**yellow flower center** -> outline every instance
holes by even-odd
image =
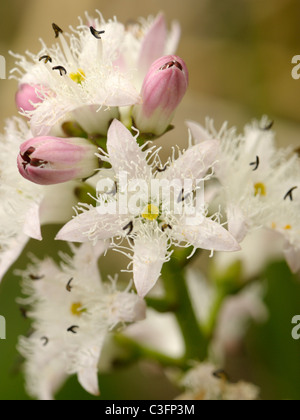
[[[287,230],[291,230],[292,228],[292,226],[290,225],[286,225],[284,229]]]
[[[75,303],[73,303],[71,307],[71,311],[72,315],[80,317],[82,314],[82,313],[86,312],[86,310],[82,308],[82,304],[79,302]]]
[[[260,195],[261,196],[266,196],[267,194],[267,190],[265,184],[261,183],[257,183],[254,185],[255,195],[256,196]]]
[[[86,78],[84,71],[81,69],[80,69],[76,72],[78,73],[71,73],[69,76],[74,82],[78,84],[82,84],[82,83]]]
[[[156,206],[152,204],[148,204],[143,211],[142,216],[145,219],[152,221],[157,220],[157,219],[159,216],[159,208]]]

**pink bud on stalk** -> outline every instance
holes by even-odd
[[[16,94],[15,99],[17,107],[20,111],[31,111],[35,110],[35,108],[34,104],[37,104],[43,102],[43,99],[38,95],[38,91],[41,91],[43,88],[39,85],[21,84]]]
[[[75,179],[83,179],[92,176],[99,167],[99,160],[96,155],[98,148],[85,139],[79,138],[71,138],[37,137],[23,143],[20,148],[20,153],[17,160],[19,172],[26,179],[37,184],[48,185],[63,183]]]
[[[166,131],[172,120],[176,109],[180,103],[187,90],[189,79],[188,70],[183,60],[177,56],[169,55],[156,60],[151,66],[149,71],[144,80],[141,94],[143,101],[142,105],[135,105],[133,109],[133,117],[136,127],[143,133],[151,133],[157,135],[161,135]]]

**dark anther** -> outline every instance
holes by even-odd
[[[172,61],[171,61],[167,63],[161,67],[160,68],[159,70],[165,70],[175,66],[176,67],[180,70],[183,71],[183,67],[182,66],[178,61],[174,60]]]
[[[185,192],[184,187],[179,195],[177,202],[179,202],[177,203],[183,202],[190,196],[191,192],[185,195],[184,194],[184,190]]]
[[[73,326],[70,326],[72,327],[68,328],[67,332],[70,332],[74,334],[78,334],[77,333],[75,330],[75,329],[79,329],[79,326],[75,326],[77,325]]]
[[[111,191],[106,194],[114,196],[117,194],[118,190],[118,185],[116,181],[115,180],[114,187]]]
[[[20,312],[23,318],[26,319],[27,319],[27,310],[23,307],[18,308],[20,309]]]
[[[133,223],[132,221],[128,223],[123,229],[124,231],[128,230],[128,233],[126,234],[130,235],[132,232],[134,228]]]
[[[218,370],[214,372],[213,371],[213,376],[218,379],[229,381],[229,379],[228,375],[224,370],[220,369],[221,370]]]
[[[59,71],[61,76],[65,76],[67,74],[67,70],[62,66],[55,66],[57,67],[53,67],[52,70],[55,70],[53,71],[57,70]]]
[[[44,61],[46,63],[50,62],[51,64],[53,60],[52,59],[49,55],[45,55],[39,58],[40,63],[42,61]]]
[[[157,167],[156,170],[160,173],[165,172],[167,170],[168,164],[165,165],[165,166],[161,168]]]
[[[173,229],[171,225],[169,224],[163,224],[161,228],[164,233],[167,229],[173,230],[171,229]]]
[[[52,27],[55,33],[55,38],[58,38],[60,33],[61,35],[63,32],[63,31],[59,26],[54,23],[53,22]]]
[[[285,201],[287,198],[290,198],[290,201],[293,201],[293,191],[297,189],[298,187],[296,186],[292,188],[287,192],[287,193],[284,198]]]
[[[39,275],[32,275],[32,273],[29,277],[31,280],[36,281],[42,280],[45,276],[43,275],[37,276]]]
[[[92,35],[97,39],[101,39],[101,35],[105,33],[105,31],[101,30],[103,31],[98,31],[92,26],[91,25],[90,30]]]
[[[71,278],[68,283],[66,287],[66,290],[69,292],[71,292],[73,287],[71,286],[71,282],[72,283],[74,279],[72,278]]]
[[[272,121],[268,122],[264,127],[261,127],[261,130],[266,131],[267,131],[271,130],[274,124],[274,121]]]
[[[48,345],[49,341],[50,340],[46,337],[42,337],[41,340],[44,341],[44,345],[43,343],[44,347]]]
[[[37,150],[33,147],[30,147],[22,156],[21,154],[22,159],[29,164],[31,163],[31,159],[30,157],[35,150]]]
[[[256,161],[251,163],[250,162],[250,166],[254,166],[254,167],[253,171],[256,171],[259,167],[260,163],[260,159],[259,156],[256,156]]]

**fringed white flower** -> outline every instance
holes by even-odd
[[[256,386],[246,382],[230,383],[225,372],[216,368],[216,367],[209,363],[204,363],[197,365],[188,372],[182,380],[182,384],[187,391],[176,399],[182,400],[200,400],[209,401],[224,400],[235,401],[257,400],[259,397],[260,391]]]
[[[106,21],[98,11],[98,18],[92,18],[86,15],[87,25],[81,18],[79,26],[75,29],[71,28],[71,34],[67,34],[54,23],[53,27],[56,37],[61,41],[49,48],[42,42],[42,50],[36,55],[28,53],[26,57],[13,54],[17,60],[13,75],[19,81],[20,91],[17,102],[22,113],[29,118],[34,136],[57,135],[61,132],[62,122],[75,121],[88,133],[105,135],[110,121],[119,116],[119,108],[139,103],[141,99],[139,94],[143,78],[154,60],[167,53],[172,54],[177,46],[180,31],[175,23],[169,36],[165,20],[162,14],[155,19],[143,20],[136,24],[131,24],[126,27],[115,19]],[[27,98],[28,105],[24,106]],[[29,85],[31,89],[25,88]]]
[[[118,325],[135,322],[144,319],[146,307],[144,301],[126,290],[122,292],[117,290],[116,281],[112,279],[106,284],[101,281],[98,268],[98,259],[106,250],[105,242],[100,242],[94,247],[90,244],[84,244],[80,248],[72,247],[73,257],[63,255],[63,261],[60,267],[52,260],[37,261],[22,274],[24,280],[23,291],[28,297],[19,301],[24,305],[30,305],[27,315],[33,319],[33,334],[29,337],[21,337],[19,345],[19,349],[25,360],[25,371],[28,391],[33,397],[45,400],[52,399],[69,375],[76,374],[80,383],[86,391],[94,395],[99,395],[98,378],[98,364],[104,340],[109,332]]]
[[[220,201],[225,205],[227,214],[229,230],[236,238],[241,243],[249,232],[261,228],[267,228],[278,232],[286,239],[286,245],[284,251],[287,261],[294,272],[299,271],[300,267],[299,261],[300,249],[299,235],[300,229],[299,221],[300,197],[298,192],[300,187],[300,161],[296,154],[291,154],[290,150],[277,150],[275,146],[275,138],[271,123],[264,117],[261,122],[256,122],[246,127],[243,135],[238,136],[235,129],[227,130],[227,123],[223,126],[219,133],[214,129],[212,121],[208,120],[206,129],[194,123],[187,123],[197,144],[212,137],[220,141],[220,148],[219,161],[215,168],[216,174],[221,186],[216,193]]]
[[[195,204],[194,194],[215,160],[218,152],[218,144],[213,140],[191,147],[176,160],[171,160],[163,168],[156,152],[151,149],[145,150],[139,147],[135,138],[119,121],[115,120],[109,129],[107,145],[108,155],[105,159],[111,164],[114,176],[112,179],[110,170],[105,184],[101,181],[100,185],[108,187],[105,194],[99,194],[98,207],[86,206],[79,209],[83,212],[76,217],[59,232],[57,239],[78,242],[103,240],[111,238],[127,237],[134,254],[132,258],[134,281],[139,295],[143,297],[149,292],[158,280],[163,264],[170,260],[170,247],[174,245],[207,249],[213,251],[235,251],[241,248],[230,233],[217,222],[207,217],[204,206],[196,206],[194,215],[190,218],[185,210],[188,203]]]

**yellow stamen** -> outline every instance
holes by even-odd
[[[275,222],[273,222],[271,226],[273,228],[271,229],[276,229],[277,226]]]
[[[71,309],[71,311],[72,315],[80,317],[82,314],[82,313],[86,312],[86,310],[82,308],[82,304],[79,302],[72,304]]]
[[[292,228],[292,226],[290,225],[286,225],[284,229],[287,230],[291,230]]]
[[[152,221],[157,220],[157,219],[159,216],[159,208],[156,206],[152,204],[150,204],[146,206],[142,214],[142,217],[145,219]]]
[[[84,71],[81,69],[79,69],[77,73],[71,73],[69,76],[74,82],[78,84],[82,84],[82,83],[86,78]]]
[[[254,185],[255,195],[256,196],[260,195],[261,196],[266,196],[267,194],[267,192],[265,184],[261,183],[257,183]]]

